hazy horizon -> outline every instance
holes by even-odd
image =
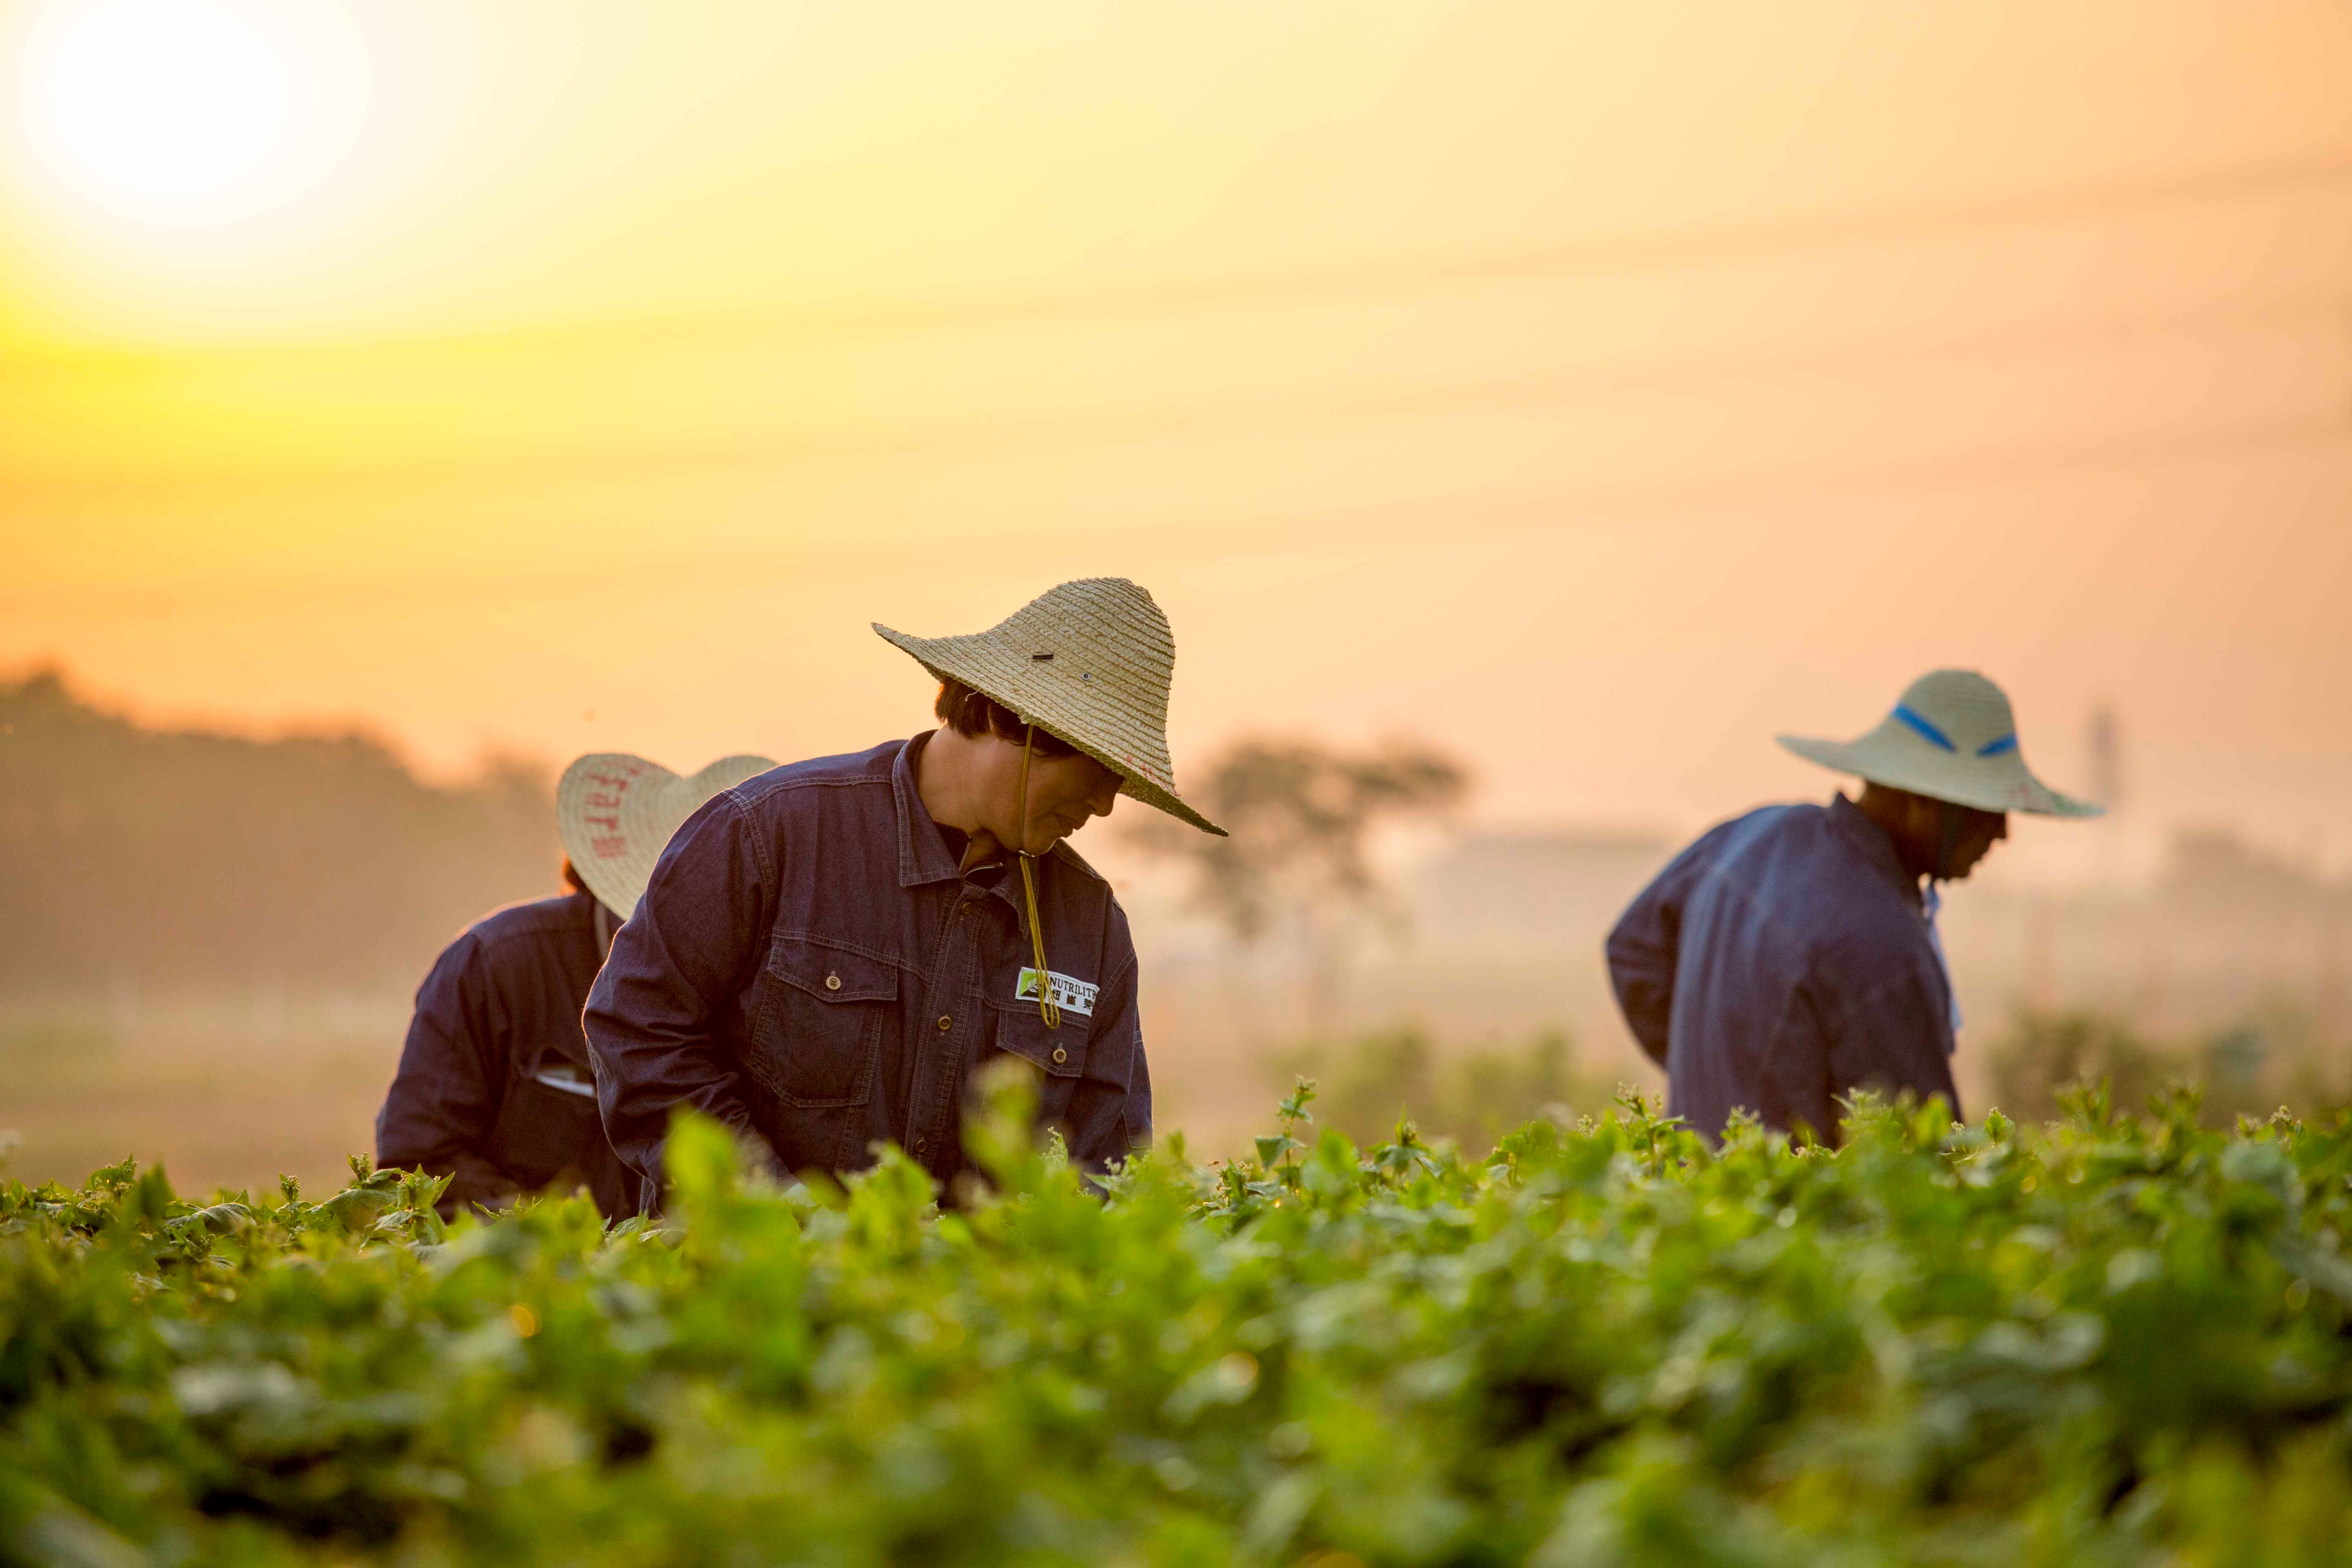
[[[47,110],[89,87],[74,25],[118,0],[47,0],[0,17],[0,63],[27,92],[0,142],[0,669],[58,661],[89,695],[143,717],[254,730],[361,723],[444,779],[496,749],[548,759],[622,748],[686,767],[729,751],[819,755],[912,731],[929,698],[921,673],[866,629],[977,630],[1060,578],[1117,573],[1149,584],[1175,624],[1178,776],[1236,734],[1420,735],[1475,764],[1479,820],[1622,820],[1683,831],[1763,799],[1822,796],[1835,782],[1773,747],[1776,731],[1858,732],[1923,668],[1972,664],[2009,687],[2032,763],[2061,787],[2087,788],[2084,724],[2103,704],[2122,716],[2131,824],[2214,822],[2336,866],[2352,848],[2352,13],[2332,3],[2035,5],[1559,8],[1531,4],[869,9],[715,5],[656,16],[563,5],[205,0],[278,30],[293,132],[252,179],[201,204]],[[2065,863],[2070,827],[2030,824],[2008,864]]]

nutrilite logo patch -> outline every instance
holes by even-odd
[[[1052,985],[1051,999],[1061,1010],[1090,1016],[1098,990],[1097,986],[1055,972],[1047,972]],[[1038,971],[1025,966],[1020,971],[1016,989],[1016,1000],[1034,1000],[1038,994]]]

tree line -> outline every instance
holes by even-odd
[[[0,992],[64,994],[123,984],[237,989],[258,985],[406,990],[453,932],[493,905],[556,891],[560,862],[547,773],[525,763],[495,764],[469,784],[444,788],[419,779],[384,742],[356,731],[262,740],[195,730],[153,729],[84,700],[54,668],[0,684]]]

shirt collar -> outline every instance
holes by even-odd
[[[1840,792],[1829,807],[1831,821],[1838,835],[1855,849],[1874,871],[1881,875],[1916,908],[1921,905],[1922,898],[1917,879],[1906,874],[1886,831]]]
[[[917,784],[917,769],[921,752],[932,732],[926,731],[908,740],[900,748],[891,769],[898,842],[898,879],[901,888],[960,879],[959,869],[949,855],[938,827],[922,803]]]

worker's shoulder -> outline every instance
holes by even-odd
[[[1758,856],[1786,917],[1802,930],[1816,965],[1832,969],[1857,963],[1875,973],[1897,954],[1916,960],[1929,951],[1916,897],[1906,895],[1900,865],[1877,828],[1843,801],[1833,805],[1792,805],[1773,826]]]
[[[1745,837],[1759,838],[1768,837],[1819,834],[1828,832],[1832,824],[1831,809],[1820,804],[1806,802],[1785,802],[1759,806],[1725,823],[1723,826]]]
[[[863,752],[814,758],[778,766],[727,791],[725,797],[740,809],[754,812],[788,810],[813,803],[825,793],[844,789],[878,789],[887,794],[890,789],[895,764],[908,742],[901,739],[886,742]]]
[[[1050,854],[1051,860],[1066,866],[1092,883],[1099,885],[1099,890],[1116,907],[1117,901],[1107,879],[1064,839],[1056,843]]]
[[[1721,863],[1769,858],[1795,848],[1824,841],[1830,826],[1827,808],[1804,803],[1783,803],[1762,805],[1724,821],[1706,831],[1684,852],[1684,858],[1695,861]]]
[[[1727,896],[1768,924],[1792,930],[1836,923],[1849,903],[1846,886],[1861,870],[1828,808],[1804,802],[1764,805],[1718,825],[1686,851],[1686,879],[1698,898],[1713,892]]]
[[[461,938],[488,952],[526,943],[572,935],[594,928],[593,900],[584,893],[568,893],[559,896],[505,906],[481,918],[467,929]]]

